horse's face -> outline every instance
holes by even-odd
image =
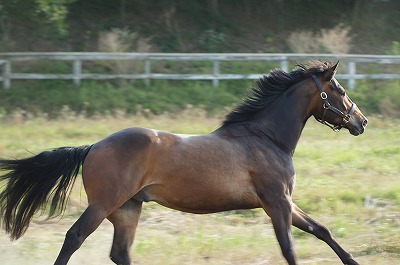
[[[351,134],[355,136],[359,135],[363,133],[368,123],[367,119],[353,101],[349,98],[344,89],[334,77],[338,64],[337,64],[330,68],[324,73],[322,83],[318,84],[318,80],[315,80],[315,75],[313,78],[320,92],[319,99],[316,104],[320,105],[314,116],[318,121],[329,126],[334,130],[337,131],[343,128],[348,129]]]

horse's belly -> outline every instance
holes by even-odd
[[[186,212],[197,213],[207,213],[224,211],[236,209],[248,209],[260,207],[259,200],[252,186],[248,185],[240,186],[241,181],[232,181],[221,184],[221,181],[211,181],[205,178],[203,182],[195,181],[191,182],[186,179],[180,181],[172,181],[164,183],[150,185],[142,189],[139,196],[146,201],[154,201],[166,207]]]

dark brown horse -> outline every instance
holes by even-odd
[[[142,128],[130,128],[117,132],[90,146],[72,147],[62,147],[21,160],[0,160],[0,169],[6,172],[0,178],[5,184],[0,196],[0,213],[3,218],[2,224],[12,239],[17,239],[24,234],[34,214],[47,203],[51,204],[49,216],[54,216],[63,212],[70,190],[81,166],[83,181],[89,204],[87,208],[67,233],[64,243],[55,264],[66,264],[72,255],[106,217],[114,226],[114,237],[110,257],[117,264],[131,264],[129,250],[133,242],[143,202],[153,201],[170,208],[186,212],[200,214],[239,209],[263,208],[270,217],[283,254],[289,264],[297,264],[291,236],[291,224],[314,235],[328,244],[345,264],[359,264],[332,237],[328,230],[301,211],[293,202],[291,198],[295,183],[295,172],[292,159],[299,138],[308,118],[312,116],[335,130],[346,128],[354,136],[362,134],[367,124],[367,119],[350,99],[334,77],[337,65],[331,66],[327,63],[311,62],[307,67],[300,65],[298,69],[288,73],[277,69],[260,79],[242,104],[228,114],[221,127],[207,135],[182,135]]]

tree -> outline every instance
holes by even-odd
[[[0,31],[1,39],[7,39],[12,31],[13,25],[20,25],[21,22],[28,25],[37,24],[41,25],[42,27],[47,27],[55,31],[58,36],[66,36],[68,27],[65,22],[68,12],[68,6],[77,0],[2,0],[0,4]]]
[[[44,15],[44,21],[53,25],[60,36],[65,36],[67,33],[67,26],[65,22],[66,16],[67,18],[68,10],[67,5],[71,4],[77,0],[35,0],[37,6],[36,11],[37,12]]]

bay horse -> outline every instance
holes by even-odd
[[[291,199],[296,177],[292,159],[297,144],[305,124],[311,116],[336,131],[345,128],[354,136],[362,134],[368,122],[356,104],[351,101],[335,77],[338,64],[332,65],[328,62],[312,61],[305,65],[300,65],[293,71],[274,70],[259,79],[241,104],[228,114],[218,129],[206,135],[179,135],[161,131],[136,127],[118,131],[94,144],[77,147],[61,147],[22,159],[0,159],[0,168],[4,173],[0,177],[3,188],[0,194],[0,214],[2,218],[2,225],[12,240],[20,238],[26,231],[34,214],[49,203],[49,218],[63,213],[70,191],[82,165],[82,178],[88,201],[88,207],[68,231],[59,254],[54,264],[67,264],[71,256],[106,217],[114,225],[114,235],[110,257],[115,264],[131,264],[130,249],[133,242],[143,202],[154,201],[166,207],[189,213],[203,214],[238,209],[262,208],[270,218],[284,257],[290,265],[297,264],[292,241],[291,225],[314,235],[328,244],[344,264],[359,264],[334,239],[328,229],[305,214]]]

